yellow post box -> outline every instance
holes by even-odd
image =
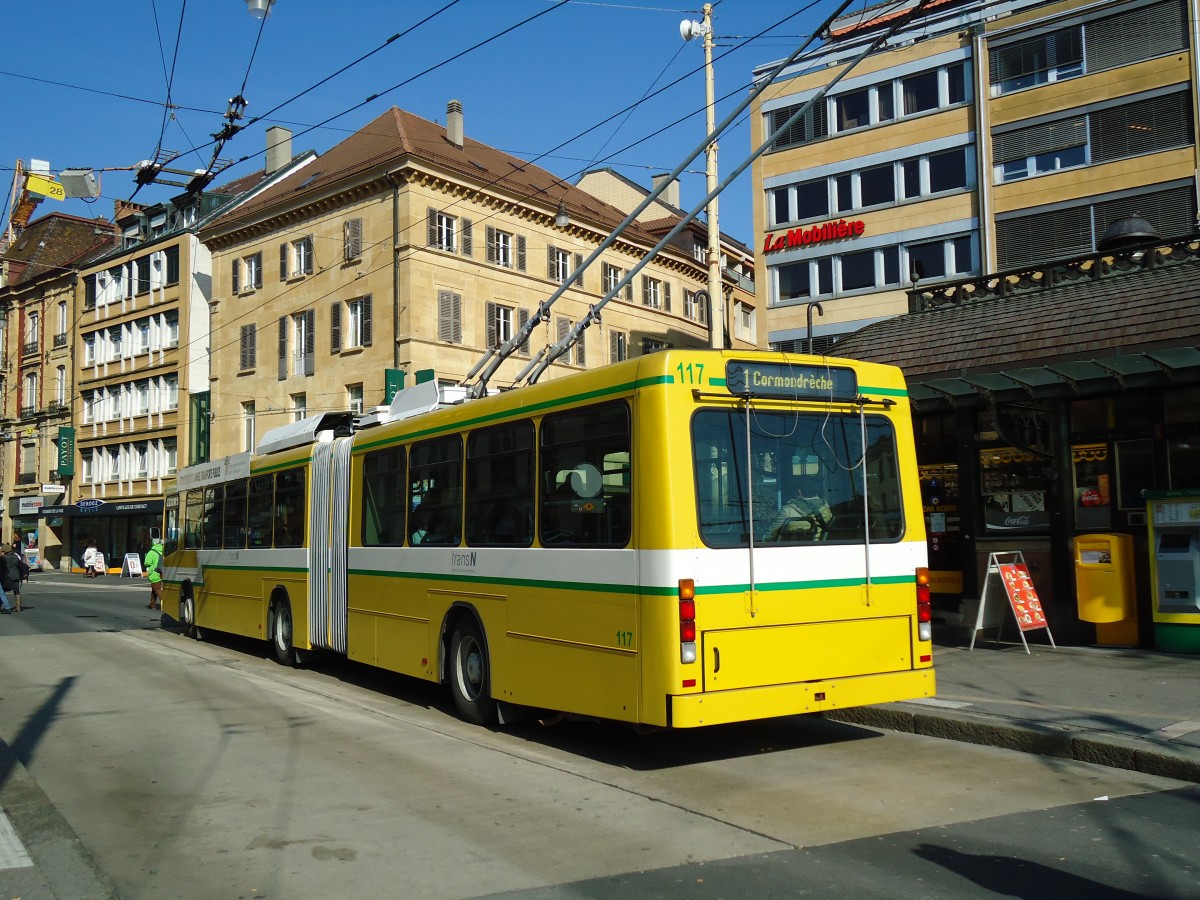
[[[1077,603],[1079,619],[1096,624],[1097,642],[1102,645],[1136,645],[1139,640],[1135,590],[1132,536],[1121,534],[1089,534],[1076,537],[1074,545]]]

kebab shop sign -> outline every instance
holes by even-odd
[[[835,222],[828,222],[818,225],[796,228],[780,233],[766,235],[763,248],[763,253],[771,253],[829,242],[836,240],[861,237],[865,231],[865,223],[861,220],[848,220],[841,219]]]

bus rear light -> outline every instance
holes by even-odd
[[[693,679],[684,679],[681,683],[682,688],[694,688],[696,685],[696,679],[692,678]]]
[[[696,644],[696,637],[697,633],[696,622],[695,586],[693,579],[681,579],[678,586],[681,659],[681,663],[694,663],[697,657]]]
[[[932,613],[929,569],[920,566],[915,572],[918,631],[918,639],[923,642],[932,640],[931,628]]]
[[[930,654],[920,655],[918,660],[922,663],[928,663],[932,661],[932,657]]]

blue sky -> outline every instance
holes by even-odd
[[[228,100],[244,88],[247,120],[263,116],[227,142],[220,157],[235,162],[216,183],[262,168],[266,126],[279,123],[294,130],[293,150],[326,150],[392,105],[443,123],[448,99],[463,101],[466,134],[570,178],[589,167],[608,165],[648,187],[652,173],[673,169],[705,134],[702,42],[680,40],[679,22],[700,17],[699,4],[666,0],[538,0],[353,0],[279,0],[262,29],[240,0],[60,0],[52,5],[6,2],[2,20],[9,50],[0,66],[5,123],[0,132],[0,207],[6,207],[15,160],[46,159],[54,172],[74,166],[102,170],[99,201],[43,202],[36,215],[58,210],[84,216],[112,216],[113,201],[128,199],[136,187],[129,167],[153,156],[157,147],[184,154],[171,165],[190,170],[207,166]],[[755,66],[785,57],[833,10],[833,3],[767,3],[760,0],[725,0],[715,5],[716,86],[719,122],[745,93]],[[721,229],[750,244],[753,199],[748,170],[721,198]],[[752,150],[745,116],[719,143],[722,177]],[[703,155],[681,178],[682,204],[688,209],[704,197]],[[179,189],[152,185],[136,195],[139,203],[165,200]],[[597,124],[681,77],[683,81],[596,129]],[[318,87],[314,85],[398,35],[392,43]],[[174,71],[170,97],[177,108],[164,117],[168,73]],[[512,28],[478,50],[463,51]],[[649,137],[685,115],[684,122]]]

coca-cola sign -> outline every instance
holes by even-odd
[[[796,228],[777,234],[768,233],[765,237],[763,252],[770,253],[843,239],[862,237],[865,231],[865,223],[861,220],[848,220],[840,219],[813,226]]]

